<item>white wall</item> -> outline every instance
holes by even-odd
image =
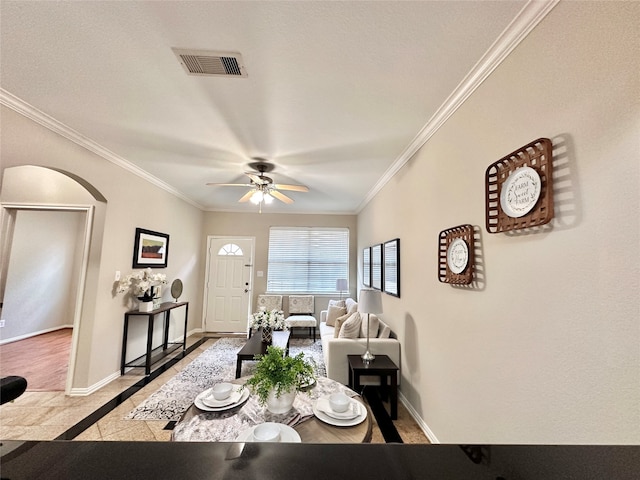
[[[50,178],[54,175],[76,178],[90,188],[97,200],[81,202],[94,205],[95,213],[80,331],[79,345],[73,387],[76,393],[86,392],[119,373],[123,328],[123,313],[134,306],[132,299],[115,293],[114,275],[117,269],[124,274],[131,272],[135,229],[139,227],[171,235],[167,268],[162,270],[170,281],[180,277],[184,284],[184,293],[180,300],[190,302],[189,330],[197,328],[201,325],[202,280],[204,272],[201,259],[202,245],[202,213],[199,209],[142,178],[72,142],[6,107],[2,107],[2,128],[1,132],[3,189],[0,193],[1,202],[50,203],[60,204],[75,203],[74,197],[68,193],[70,189],[58,187],[59,180]],[[31,165],[46,167],[22,180],[32,188],[6,188],[4,184],[10,167]],[[131,339],[133,349],[127,352],[133,354],[137,347],[141,355],[146,334],[143,330],[134,328]],[[171,301],[169,289],[165,288],[163,296],[164,300]]]
[[[636,2],[561,2],[537,27],[360,214],[358,220],[358,248],[401,237],[402,298],[383,295],[384,320],[392,325],[402,343],[402,392],[440,442],[449,443],[636,444],[640,442],[640,365],[639,104],[639,44],[637,32],[640,4]],[[489,234],[485,228],[484,174],[490,164],[540,136],[553,139],[556,216],[549,227],[525,233]],[[456,288],[437,281],[437,242],[439,231],[468,222],[479,229],[481,278],[474,288]]]
[[[0,332],[0,337],[3,343],[17,337],[22,337],[73,325],[73,315],[78,262],[78,253],[82,252],[77,243],[78,233],[84,230],[84,213],[77,212],[21,210],[17,212],[7,279],[7,287],[3,300],[2,316],[6,323]]]

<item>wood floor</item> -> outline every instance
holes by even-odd
[[[66,380],[71,346],[72,328],[65,328],[56,331],[5,344],[0,346],[0,373],[2,377],[13,375],[22,376],[27,380],[27,391],[41,391],[52,392],[65,390]]]

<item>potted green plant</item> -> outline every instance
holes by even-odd
[[[284,349],[274,346],[268,346],[266,354],[254,357],[258,360],[255,373],[245,383],[252,393],[257,395],[260,405],[265,405],[270,412],[278,414],[288,412],[292,406],[296,393],[306,385],[312,384],[315,380],[315,370],[313,360],[306,360],[303,353],[293,356],[286,356]]]

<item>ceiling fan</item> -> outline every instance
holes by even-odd
[[[249,167],[256,171],[254,172],[243,172],[250,178],[250,183],[206,183],[210,186],[220,186],[249,187],[250,189],[246,194],[239,199],[239,202],[245,202],[250,201],[255,204],[260,206],[260,212],[262,203],[270,204],[275,198],[287,204],[291,204],[295,201],[279,190],[288,191],[305,192],[309,191],[308,187],[301,185],[275,184],[272,179],[264,174],[270,172],[275,168],[273,164],[267,163],[261,159],[259,161],[249,163]]]

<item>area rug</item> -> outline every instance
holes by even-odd
[[[124,418],[130,420],[179,420],[182,415],[191,405],[198,394],[218,382],[235,379],[236,355],[247,339],[235,338],[222,338],[206,350],[126,416]],[[326,369],[323,359],[321,342],[310,339],[304,339],[292,338],[290,342],[290,355],[294,356],[301,352],[308,358],[315,362],[318,375],[326,376]],[[244,361],[242,375],[250,375],[255,367],[255,362],[248,362]]]

